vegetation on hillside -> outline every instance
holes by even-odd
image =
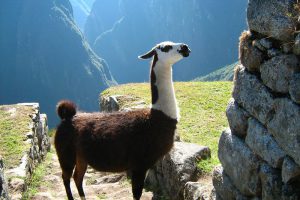
[[[204,76],[202,76],[193,80],[194,81],[231,81],[233,80],[234,70],[235,66],[238,65],[238,62],[235,62],[234,64],[228,65],[210,73]]]
[[[46,176],[48,168],[47,170],[47,168],[50,164],[51,161],[52,163],[52,159],[51,159],[54,153],[55,153],[53,147],[50,152],[48,152],[46,157],[44,161],[37,166],[33,173],[31,177],[28,181],[27,184],[28,184],[28,188],[26,190],[23,194],[22,199],[25,200],[29,200],[37,193],[39,188],[38,187],[43,184],[43,185],[47,185],[51,183],[46,182],[42,182],[42,178]]]
[[[232,82],[177,82],[175,85],[176,95],[180,108],[181,118],[178,127],[179,132],[182,140],[188,142],[196,143],[202,145],[207,146],[211,149],[212,153],[211,159],[200,163],[199,167],[205,171],[210,172],[214,166],[218,164],[219,162],[217,154],[218,142],[221,133],[228,125],[228,124],[225,114],[227,104],[231,96],[232,86]],[[149,84],[143,83],[145,84],[129,84],[113,87],[106,90],[102,93],[103,96],[116,95],[128,95],[137,97],[143,100],[149,105],[151,96],[149,89]]]
[[[0,154],[3,158],[5,163],[5,167],[8,168],[18,165],[23,155],[25,150],[28,149],[29,144],[25,144],[24,140],[26,140],[26,133],[30,131],[29,125],[32,120],[28,113],[32,113],[32,107],[17,105],[4,105],[0,107]]]

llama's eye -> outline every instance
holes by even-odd
[[[169,52],[173,47],[170,45],[166,45],[162,47],[159,47],[159,49],[163,52]]]

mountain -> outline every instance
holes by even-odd
[[[93,4],[95,0],[70,0],[70,2],[73,8],[74,19],[77,25],[78,25],[82,32],[84,31],[84,26],[86,22],[87,17],[90,15],[90,12]]]
[[[204,76],[202,76],[193,80],[194,81],[233,81],[234,71],[235,66],[239,64],[239,62],[235,62],[234,64],[228,65],[208,74]]]
[[[37,0],[23,1],[19,1],[2,0],[0,4],[0,89],[0,104],[10,104],[22,102],[39,102],[41,107],[42,112],[46,112],[49,118],[50,126],[53,126],[57,119],[55,112],[56,103],[61,99],[70,99],[78,103],[80,108],[84,110],[98,110],[97,101],[99,92],[111,85],[116,84],[105,61],[97,56],[92,50],[81,34],[73,19],[73,13],[71,5],[68,0],[51,0],[43,1]]]
[[[190,46],[192,53],[190,57],[174,67],[174,76],[175,80],[190,80],[213,71],[217,69],[216,66],[223,66],[227,63],[232,63],[238,59],[238,54],[237,49],[239,35],[246,27],[246,12],[247,0],[226,0],[222,1],[202,0],[142,0],[96,0],[93,5],[92,9],[85,26],[85,35],[95,52],[106,60],[110,65],[113,74],[117,81],[122,83],[129,82],[142,82],[148,80],[149,63],[137,60],[137,56],[147,51],[156,44],[162,41],[169,40],[177,42],[185,42]]]

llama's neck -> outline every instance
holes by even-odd
[[[179,110],[177,106],[177,103],[174,90],[172,76],[172,65],[170,64],[163,63],[160,61],[155,60],[155,57],[152,64],[151,75],[151,81],[152,103],[152,109],[156,109],[161,111],[173,119],[179,120],[180,116],[179,115]]]

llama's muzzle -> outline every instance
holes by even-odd
[[[184,57],[188,57],[191,51],[187,45],[186,44],[182,44],[184,45],[181,45],[181,48],[178,52]]]

